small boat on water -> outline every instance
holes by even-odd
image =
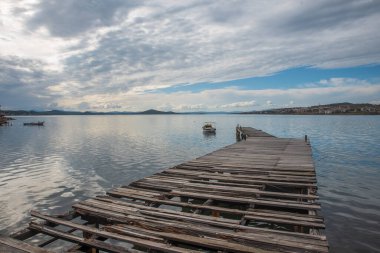
[[[24,123],[24,126],[44,126],[44,121],[37,121],[39,122],[34,122]]]
[[[210,122],[205,122],[202,128],[204,133],[215,133],[216,131],[216,129],[214,125],[216,123]]]

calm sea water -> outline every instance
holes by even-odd
[[[11,127],[0,127],[0,233],[6,233],[16,230],[29,221],[28,211],[32,209],[44,210],[51,213],[61,212],[68,209],[73,201],[77,201],[100,194],[113,187],[123,185],[163,169],[194,158],[235,142],[234,127],[238,124],[255,127],[280,137],[291,137],[302,138],[306,133],[311,140],[318,177],[319,194],[326,223],[331,252],[380,252],[380,116],[305,116],[253,115],[147,115],[145,116],[67,116],[45,117],[18,117]],[[216,121],[217,131],[216,136],[205,136],[200,129],[204,121]],[[45,120],[46,127],[25,127],[22,122]]]

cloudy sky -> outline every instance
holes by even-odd
[[[224,0],[216,1],[196,0],[192,1],[86,0],[0,0],[0,103],[3,109],[27,109],[48,110],[53,109],[107,111],[139,111],[152,108],[162,110],[187,111],[247,111],[289,106],[303,106],[339,102],[359,102],[380,103],[380,0],[318,0],[314,1],[290,0],[242,1]]]

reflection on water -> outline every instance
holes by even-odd
[[[207,138],[211,139],[215,138],[216,134],[216,132],[207,132],[203,131],[203,135],[207,140]]]
[[[100,194],[113,187],[125,184],[163,169],[194,158],[235,142],[235,128],[236,124],[255,127],[281,137],[294,137],[301,138],[306,134],[310,137],[318,176],[319,195],[327,226],[327,233],[332,252],[379,252],[380,220],[380,117],[374,116],[286,116],[252,115],[150,115],[148,116],[69,116],[47,117],[18,117],[11,127],[0,127],[0,232],[9,232],[28,222],[28,210],[33,209],[46,210],[50,212],[62,212],[68,209],[72,202]],[[203,133],[202,126],[205,121],[217,122],[218,127],[216,134]],[[45,121],[45,127],[23,127],[22,122]]]

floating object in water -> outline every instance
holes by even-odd
[[[214,125],[216,123],[210,122],[205,122],[202,128],[205,133],[215,133],[216,131],[216,129]]]
[[[34,122],[24,123],[24,126],[44,126],[44,121],[37,121],[39,122]]]

